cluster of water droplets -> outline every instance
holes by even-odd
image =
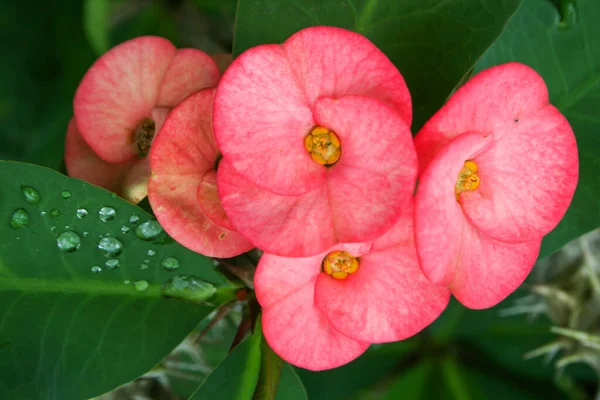
[[[162,286],[163,296],[180,298],[194,302],[205,301],[214,295],[216,288],[211,284],[193,276],[175,276]],[[125,246],[122,240],[107,232],[99,237],[96,247],[107,260],[103,264],[95,264],[90,267],[91,274],[99,274],[106,270],[117,270],[120,266],[119,256],[123,253]],[[157,221],[153,219],[140,223],[140,217],[133,213],[128,219],[129,225],[121,225],[120,232],[124,236],[133,231],[137,238],[146,242],[151,242],[158,238],[163,233],[163,229]],[[49,229],[56,237],[56,244],[59,250],[65,253],[74,253],[82,246],[83,238],[90,236],[89,232],[83,231],[81,235],[70,226],[65,226],[62,232],[56,225],[51,225]],[[27,227],[30,223],[30,214],[25,208],[18,208],[13,211],[10,220],[10,224],[13,229],[19,229]],[[30,205],[38,205],[42,198],[37,190],[29,186],[22,186],[21,191],[24,201]],[[176,271],[180,266],[179,260],[174,257],[168,256],[154,261],[165,270],[171,272]],[[97,211],[99,220],[108,224],[118,216],[114,208],[106,206]],[[151,286],[147,280],[139,280],[132,282],[125,279],[124,284],[132,284],[134,291],[143,292]],[[147,257],[140,265],[139,269],[143,271],[150,269],[151,259],[157,255],[157,251],[149,248],[146,253]],[[40,216],[52,219],[59,217],[63,214],[57,207],[47,211],[40,211]],[[86,208],[78,208],[75,213],[75,217],[79,220],[87,218],[90,213]],[[60,192],[61,199],[70,200],[72,196],[71,192],[64,190]]]

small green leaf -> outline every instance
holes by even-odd
[[[258,379],[261,362],[261,349],[262,333],[260,329],[258,322],[253,335],[247,338],[232,350],[228,357],[219,364],[190,398],[190,400],[218,399],[239,400],[251,400],[255,391]]]
[[[175,347],[215,306],[234,299],[235,288],[215,270],[211,260],[182,247],[162,231],[150,240],[144,240],[135,235],[135,228],[152,219],[150,215],[110,193],[80,180],[69,178],[47,168],[14,162],[0,162],[0,301],[0,395],[1,399],[83,399],[102,394],[147,372]],[[15,209],[27,213],[27,223],[15,228],[13,221]],[[178,269],[167,269],[160,263],[167,258],[177,258]],[[178,285],[178,279],[183,281],[184,295],[176,296],[168,289]],[[165,295],[191,300],[195,303],[175,300]],[[31,202],[32,188],[37,194],[36,201]]]
[[[238,55],[250,47],[266,43],[281,43],[297,30],[316,25],[331,25],[353,30],[364,35],[377,45],[397,66],[406,80],[412,96],[414,116],[413,128],[414,132],[441,106],[454,88],[476,63],[479,58],[500,34],[507,22],[516,11],[522,0],[403,0],[294,0],[290,1],[272,0],[239,0],[234,39],[234,55]]]
[[[543,0],[525,0],[521,8],[498,41],[489,49],[477,67],[478,70],[510,61],[522,62],[534,68],[544,79],[548,85],[551,101],[568,119],[575,133],[579,149],[580,175],[578,186],[572,203],[560,225],[543,239],[540,257],[547,255],[584,233],[592,230],[600,225],[600,182],[598,150],[600,146],[600,118],[597,113],[600,107],[600,31],[597,27],[600,16],[600,3],[596,0],[577,0],[577,14],[569,13],[571,20],[561,22],[559,12],[550,2]]]
[[[109,22],[109,17],[111,2],[110,0],[84,0],[84,27],[86,35],[91,45],[97,54],[100,55],[107,51],[110,47]]]
[[[275,400],[307,400],[308,396],[303,384],[293,366],[287,363],[285,363],[282,370],[279,381],[275,398]]]

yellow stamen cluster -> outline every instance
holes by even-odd
[[[459,173],[458,179],[456,184],[455,191],[457,201],[460,201],[460,193],[464,191],[473,191],[477,189],[480,184],[480,178],[478,174],[478,168],[477,164],[473,161],[467,160]]]
[[[324,127],[317,126],[305,137],[304,141],[305,149],[309,152],[312,159],[318,164],[326,166],[330,166],[336,163],[340,159],[341,153],[341,145],[338,136],[332,131]]]
[[[352,256],[347,251],[335,251],[329,253],[325,258],[323,262],[323,270],[326,274],[331,276],[336,279],[345,279],[350,274],[356,272],[359,266],[359,262],[357,258]]]

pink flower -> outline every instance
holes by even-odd
[[[569,123],[555,107],[549,104],[547,88],[541,77],[529,67],[515,62],[491,68],[474,77],[451,97],[447,104],[430,119],[415,138],[421,172],[416,200],[415,219],[416,245],[423,271],[432,282],[449,286],[458,300],[468,307],[479,309],[495,305],[516,289],[525,279],[537,257],[542,237],[556,226],[570,205],[578,179],[578,159],[575,138]]]
[[[205,89],[193,94],[181,102],[168,116],[154,142],[149,156],[152,173],[149,182],[148,197],[157,219],[166,231],[181,244],[196,252],[213,257],[225,258],[232,257],[252,249],[252,245],[231,226],[217,196],[216,183],[216,166],[219,156],[212,130],[212,112],[215,89]]]
[[[148,162],[144,156],[150,148],[154,134],[158,131],[169,111],[189,94],[203,88],[217,86],[220,74],[213,60],[207,54],[195,49],[176,49],[168,40],[157,37],[139,37],[118,45],[99,58],[86,73],[76,92],[74,102],[74,117],[69,124],[66,141],[65,162],[69,175],[83,179],[117,193],[135,204],[146,196],[148,177],[150,173]]]
[[[295,365],[312,370],[320,370],[332,368],[348,363],[364,352],[370,344],[402,340],[416,334],[436,319],[447,305],[450,294],[448,289],[428,282],[419,267],[413,240],[412,209],[409,203],[408,212],[396,222],[392,229],[373,242],[358,244],[341,243],[317,255],[305,258],[288,258],[265,253],[259,263],[254,280],[257,298],[262,307],[262,327],[265,338],[274,351],[287,361]]]
[[[270,253],[286,256],[307,256],[320,253],[339,242],[363,242],[371,240],[387,231],[410,201],[416,177],[417,162],[410,132],[411,111],[410,96],[402,76],[381,51],[361,35],[334,27],[312,27],[294,34],[281,45],[264,45],[253,48],[236,58],[224,75],[215,97],[214,126],[216,139],[224,158],[217,175],[219,195],[231,223],[256,246]]]

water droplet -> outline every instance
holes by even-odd
[[[141,270],[146,270],[150,267],[146,264],[141,264],[140,269]]]
[[[152,240],[159,236],[163,231],[163,230],[158,221],[154,220],[149,220],[139,225],[135,230],[136,235],[141,239],[148,241]]]
[[[126,226],[122,226],[121,228],[121,232],[124,234],[128,233],[130,230],[130,228]]]
[[[130,216],[129,221],[132,224],[137,224],[139,221],[139,216],[138,216],[134,214]]]
[[[84,231],[83,234],[84,237],[87,237],[90,233],[86,231]]]
[[[170,257],[166,257],[168,258],[163,259],[161,263],[162,266],[167,270],[171,271],[175,270],[179,268],[179,262],[176,258]]]
[[[113,219],[116,215],[116,213],[114,209],[109,207],[102,207],[99,212],[99,216],[102,222],[107,222]]]
[[[126,284],[126,285],[131,283],[131,281],[129,280],[124,280],[124,284]]]
[[[148,249],[147,255],[151,257],[153,257],[156,253],[155,251],[150,249],[149,251]]]
[[[120,263],[118,259],[110,259],[105,262],[105,266],[111,269],[115,269],[119,267]]]
[[[96,265],[92,267],[91,268],[91,272],[96,274],[101,272],[102,270],[102,268],[100,266]]]
[[[122,252],[123,248],[123,243],[117,239],[112,237],[105,237],[100,240],[98,244],[98,249],[107,257],[116,257]]]
[[[61,192],[61,196],[63,199],[67,199],[71,198],[71,194],[70,192],[65,190]]]
[[[29,222],[29,218],[28,214],[26,210],[22,208],[19,208],[14,211],[10,220],[10,224],[14,229],[18,229],[27,226]]]
[[[57,209],[53,209],[50,211],[50,215],[54,217],[57,217],[61,215],[61,212]]]
[[[162,292],[163,296],[168,297],[179,298],[191,302],[198,303],[206,301],[213,297],[216,292],[216,287],[207,282],[193,276],[176,276],[167,282],[163,287]]]
[[[45,216],[46,214],[46,212],[45,211],[41,211],[40,214],[41,216]]]
[[[76,212],[76,216],[80,219],[85,218],[88,214],[87,210],[85,209],[78,209]]]
[[[22,239],[18,236],[15,238],[18,240]]]
[[[50,228],[51,232],[53,232],[57,230],[57,227],[55,226],[51,226]],[[85,233],[84,231],[84,235],[85,237]]]
[[[66,231],[62,233],[57,237],[57,244],[60,250],[70,253],[76,251],[79,247],[81,243],[81,239],[77,233],[72,231]]]
[[[38,191],[31,187],[27,186],[21,186],[22,193],[26,202],[30,204],[38,204],[41,199],[41,197]]]
[[[148,287],[149,286],[148,281],[144,280],[142,280],[134,282],[133,287],[134,285],[134,290],[140,292],[145,291]]]

